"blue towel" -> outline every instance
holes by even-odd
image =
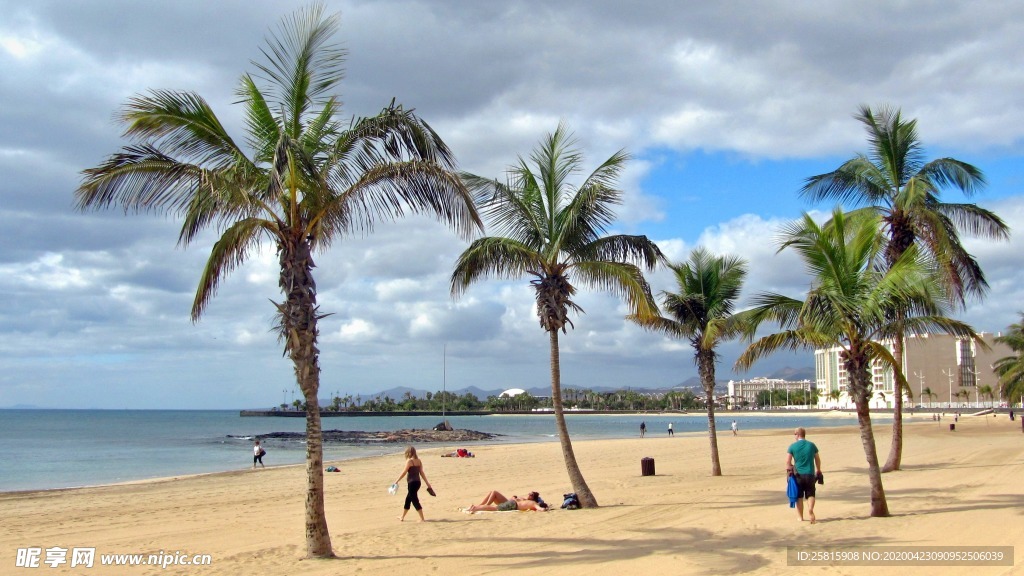
[[[787,491],[787,495],[789,499],[789,504],[790,508],[795,508],[799,491],[796,480],[794,475],[788,475]]]

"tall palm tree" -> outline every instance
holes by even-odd
[[[663,257],[658,247],[645,236],[603,235],[614,220],[613,206],[621,203],[622,192],[615,188],[616,181],[629,156],[621,150],[604,162],[578,185],[572,185],[568,179],[581,170],[583,159],[565,125],[560,125],[532,151],[529,162],[522,158],[509,169],[507,184],[469,174],[463,174],[464,182],[477,193],[481,212],[489,219],[489,228],[497,234],[476,240],[460,256],[451,277],[451,290],[454,297],[461,295],[471,283],[487,277],[516,278],[529,274],[534,289],[540,325],[548,334],[553,408],[563,456],[573,488],[584,507],[597,507],[597,502],[585,481],[577,463],[565,422],[561,389],[558,333],[573,325],[568,313],[584,311],[572,300],[580,284],[607,290],[624,298],[634,313],[652,314],[656,306],[640,267],[653,269]]]
[[[944,297],[927,266],[921,262],[916,247],[911,247],[888,267],[882,262],[883,238],[879,231],[879,217],[867,214],[848,216],[836,209],[829,224],[820,226],[808,215],[785,230],[781,249],[791,248],[797,251],[811,277],[811,287],[804,301],[777,294],[762,294],[755,297],[755,307],[741,314],[749,316],[751,333],[763,321],[776,321],[783,331],[753,341],[737,360],[737,367],[748,368],[757,360],[779,349],[840,347],[840,356],[849,377],[848,391],[855,403],[861,438],[868,466],[871,491],[871,516],[889,516],[875,444],[869,409],[872,363],[877,361],[887,368],[895,368],[898,361],[882,343],[904,328],[939,330],[961,336],[976,336],[970,327],[946,317]],[[897,380],[906,385],[902,371],[894,370]],[[902,311],[900,322],[895,319],[894,310]]]
[[[904,120],[899,109],[883,107],[876,112],[863,105],[854,117],[863,124],[868,134],[870,153],[857,155],[832,172],[808,178],[800,194],[812,200],[834,200],[864,206],[863,210],[880,214],[888,240],[885,250],[885,263],[890,266],[912,246],[931,256],[937,264],[938,274],[953,302],[962,306],[967,295],[982,296],[988,287],[981,267],[960,242],[960,231],[976,236],[999,239],[1008,239],[1009,229],[996,214],[974,204],[941,202],[940,195],[943,188],[955,188],[969,198],[986,185],[981,169],[950,157],[926,161],[916,130],[916,120]],[[903,390],[895,392],[892,443],[883,471],[899,470],[902,453],[902,420]],[[894,356],[901,361],[893,370],[902,370],[905,329],[893,335]]]
[[[1010,326],[1006,332],[995,338],[996,342],[1008,345],[1014,354],[999,359],[994,363],[993,367],[999,379],[999,390],[1001,397],[1005,397],[1011,406],[1014,399],[1024,397],[1024,312],[1020,312],[1021,321]]]
[[[200,232],[213,227],[219,233],[199,282],[191,313],[193,322],[199,320],[223,279],[268,241],[276,246],[280,269],[279,284],[284,300],[276,303],[278,332],[305,400],[307,445],[306,546],[308,556],[333,556],[324,508],[322,444],[318,395],[320,375],[317,322],[325,316],[317,306],[313,252],[326,249],[341,236],[371,230],[376,220],[400,218],[405,212],[432,214],[466,237],[482,227],[470,194],[455,173],[453,156],[438,135],[412,112],[392,103],[375,116],[341,122],[339,99],[330,93],[342,79],[345,52],[332,40],[339,20],[317,5],[288,16],[268,39],[264,62],[254,62],[258,73],[242,75],[238,95],[245,108],[246,146],[236,144],[205,100],[193,92],[156,90],[130,98],[119,117],[126,126],[124,136],[134,142],[87,171],[76,194],[78,209],[102,209],[116,204],[133,211],[163,211],[183,218],[178,244],[186,246],[197,240]]]
[[[665,313],[657,316],[630,316],[630,319],[646,329],[662,333],[673,338],[688,339],[694,350],[695,358],[707,405],[708,429],[713,477],[722,475],[717,442],[714,409],[715,367],[718,357],[716,350],[718,344],[740,336],[743,332],[734,312],[747,272],[747,264],[741,257],[715,256],[702,247],[692,251],[686,263],[668,265],[675,277],[678,293],[662,291],[662,307]]]

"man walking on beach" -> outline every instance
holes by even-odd
[[[669,436],[674,436],[673,426],[672,422],[668,423],[668,427],[667,431]]]
[[[795,474],[798,490],[796,504],[797,513],[802,522],[804,518],[803,498],[807,499],[809,519],[812,525],[817,521],[814,512],[816,479],[821,473],[821,465],[820,456],[816,445],[805,439],[806,433],[805,429],[801,427],[794,431],[795,441],[788,447],[786,465],[787,475]]]

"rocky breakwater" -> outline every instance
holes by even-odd
[[[326,430],[322,433],[324,443],[355,444],[371,444],[394,443],[407,444],[441,442],[450,443],[458,443],[493,439],[500,435],[464,429],[447,430],[404,429],[403,430],[370,432],[359,431]],[[297,440],[305,440],[305,433],[295,432],[272,432],[255,436],[261,439]]]

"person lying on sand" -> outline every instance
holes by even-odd
[[[455,451],[448,453],[441,454],[442,457],[475,457],[473,453],[465,449],[461,448]]]
[[[517,496],[513,496],[510,500],[497,491],[492,491],[488,493],[480,504],[475,504],[465,509],[466,512],[471,513],[482,511],[511,511],[515,510],[524,511],[547,511],[548,505],[541,500],[538,492],[530,492],[527,497],[521,498]]]

